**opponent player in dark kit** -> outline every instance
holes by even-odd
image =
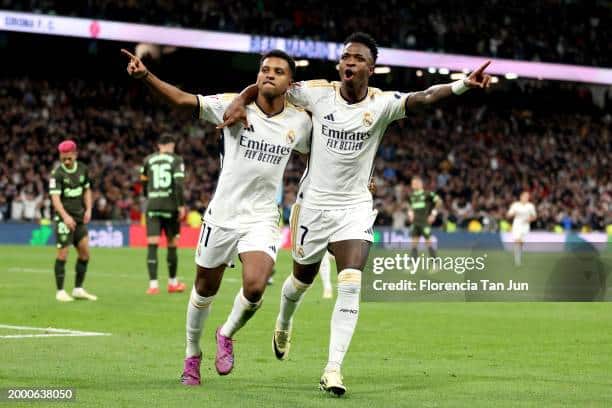
[[[49,182],[49,191],[55,213],[54,217],[57,252],[54,268],[57,288],[56,299],[61,302],[68,302],[76,299],[97,300],[96,296],[87,292],[83,287],[89,260],[89,241],[87,225],[91,219],[92,207],[92,198],[87,167],[81,162],[77,160],[77,144],[71,140],[65,140],[58,145],[60,165],[53,170]],[[75,285],[71,297],[64,289],[65,267],[70,244],[76,247],[78,255],[75,268],[76,274]]]

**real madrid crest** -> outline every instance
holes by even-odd
[[[287,139],[290,144],[294,142],[295,138],[295,131],[293,130],[289,130],[286,137],[287,137]]]
[[[367,127],[370,127],[373,123],[373,118],[371,113],[369,112],[364,112],[363,117],[363,125]]]

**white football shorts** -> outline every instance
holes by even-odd
[[[347,240],[363,240],[373,242],[373,225],[377,215],[377,210],[373,209],[371,203],[365,203],[356,207],[334,210],[322,210],[305,208],[296,202],[292,208],[290,221],[293,259],[300,264],[306,265],[320,262],[325,254],[329,243]]]
[[[528,224],[520,224],[514,225],[513,223],[512,230],[512,235],[514,240],[517,241],[524,241],[525,236],[529,233],[530,229],[530,225]]]
[[[279,246],[280,238],[280,231],[277,223],[269,221],[253,222],[237,229],[231,229],[225,228],[209,223],[202,224],[196,251],[195,260],[196,264],[202,267],[209,268],[215,268],[222,265],[233,265],[233,261],[236,256],[244,252],[259,251],[264,252],[270,256],[275,263]]]

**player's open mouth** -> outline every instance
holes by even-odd
[[[269,84],[273,86],[274,86],[274,83],[270,81],[265,81],[264,80],[263,85]]]
[[[347,69],[344,71],[344,78],[345,80],[349,80],[353,78],[354,74],[353,70]]]

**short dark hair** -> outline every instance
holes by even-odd
[[[378,46],[376,42],[372,36],[366,33],[362,32],[354,32],[346,38],[343,44],[345,45],[349,43],[359,43],[364,45],[369,48],[373,59],[374,64],[376,62],[378,54]]]
[[[158,140],[158,144],[163,145],[172,143],[176,143],[175,137],[171,134],[169,133],[165,133],[161,135]]]
[[[295,60],[291,56],[285,52],[279,49],[275,49],[269,51],[262,55],[260,62],[260,68],[266,58],[273,57],[284,59],[288,63],[290,70],[292,78],[295,76],[296,66]]]

